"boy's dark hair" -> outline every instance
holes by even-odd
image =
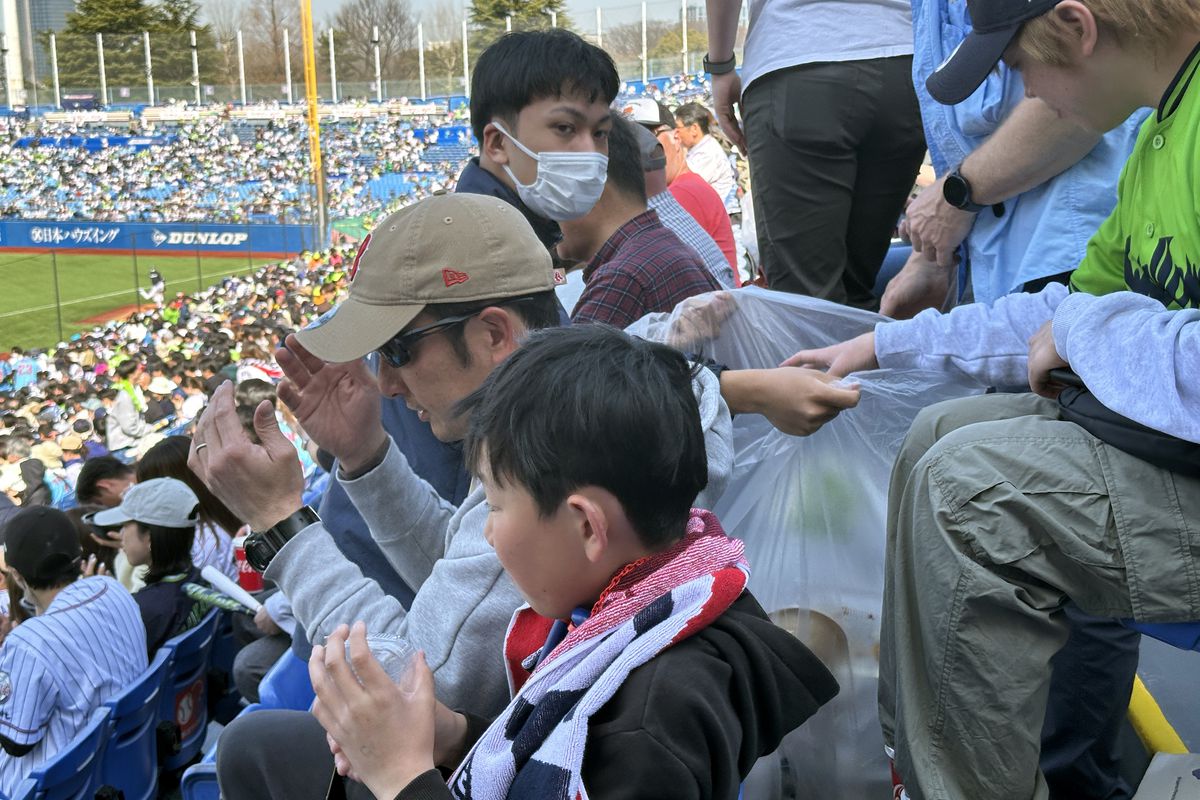
[[[121,362],[115,369],[115,373],[118,378],[124,380],[129,378],[138,371],[139,365],[137,361],[131,359]]]
[[[615,494],[644,546],[658,550],[683,536],[691,506],[708,481],[707,458],[698,405],[692,387],[693,370],[681,354],[668,347],[635,338],[605,325],[580,325],[536,333],[489,376],[482,387],[463,401],[459,411],[471,417],[463,451],[468,465],[477,472],[484,468],[495,482],[515,484],[529,491],[543,517],[553,514],[572,491],[585,486],[598,486]]]
[[[77,479],[76,488],[76,498],[81,505],[96,502],[98,498],[98,483],[102,480],[134,476],[134,470],[129,466],[113,456],[100,456],[86,461],[81,469]]]
[[[646,192],[645,177],[639,145],[632,126],[636,124],[630,121],[621,114],[615,112],[611,113],[612,125],[608,140],[609,148],[607,175],[607,181],[611,184],[624,196],[637,199],[644,203],[647,199]]]
[[[189,572],[194,566],[191,553],[195,534],[195,527],[176,528],[145,524],[138,522],[138,528],[143,535],[149,535],[151,560],[145,578],[147,584],[154,583],[169,575]]]
[[[269,400],[273,406],[277,404],[277,393],[274,385],[267,381],[259,379],[248,379],[238,383],[235,389],[235,405],[247,405],[255,409],[263,400]]]
[[[525,296],[497,300],[491,303],[479,302],[429,304],[425,309],[440,319],[466,315],[491,306],[501,306],[512,309],[530,331],[556,327],[562,324],[559,301],[554,289]],[[471,359],[464,337],[463,325],[457,325],[446,330],[445,335],[461,365],[469,366]]]
[[[470,115],[474,136],[482,145],[484,128],[496,118],[504,119],[513,135],[516,117],[523,108],[540,99],[578,93],[588,97],[590,103],[602,98],[606,104],[611,104],[618,93],[620,80],[612,59],[606,52],[566,29],[556,29],[508,33],[483,51],[476,63],[471,82]]]
[[[707,108],[697,103],[687,103],[680,106],[675,110],[674,115],[678,122],[686,126],[697,124],[705,135],[710,133],[711,118]]]

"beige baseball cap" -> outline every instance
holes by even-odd
[[[401,209],[383,219],[360,244],[351,269],[350,294],[323,323],[296,333],[299,343],[322,360],[338,363],[359,359],[379,347],[412,322],[428,304],[486,302],[553,290],[556,282],[551,257],[523,215],[510,204],[493,196],[469,194],[438,194]]]

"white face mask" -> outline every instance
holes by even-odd
[[[606,180],[608,157],[600,153],[547,151],[536,155],[505,130],[499,122],[492,123],[523,152],[537,163],[537,176],[532,184],[521,184],[507,165],[502,167],[515,185],[518,195],[524,204],[537,214],[555,221],[569,221],[577,219],[590,212],[602,194]]]

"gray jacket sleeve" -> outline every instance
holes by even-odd
[[[974,379],[985,385],[1002,386],[1026,386],[1028,379],[1028,340],[1042,325],[1051,320],[1058,305],[1068,294],[1067,288],[1059,284],[1051,284],[1038,294],[1016,293],[1000,298],[990,306],[980,303],[961,306],[944,315],[930,308],[910,320],[879,323],[875,329],[875,348],[880,367],[954,373]]]
[[[109,412],[109,424],[116,423],[121,432],[127,437],[134,439],[140,438],[153,430],[153,426],[147,423],[134,406],[132,401],[124,391],[118,390],[118,395]]]
[[[1155,299],[1129,292],[1120,292],[1098,297],[1076,292],[1065,299],[1054,315],[1053,330],[1056,349],[1099,401],[1109,408],[1151,428],[1200,444],[1200,355],[1200,309],[1168,311]]]

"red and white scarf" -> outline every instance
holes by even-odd
[[[591,616],[572,631],[529,675],[519,664],[543,642],[552,623],[526,607],[515,612],[506,639],[505,652],[515,697],[479,740],[449,782],[452,795],[460,800],[499,800],[506,797],[546,800],[575,800],[588,798],[580,776],[590,717],[613,697],[629,674],[672,645],[707,627],[735,601],[745,587],[749,569],[743,555],[743,543],[729,538],[711,512],[693,508],[685,536],[670,549],[630,564],[617,574],[592,609]]]

